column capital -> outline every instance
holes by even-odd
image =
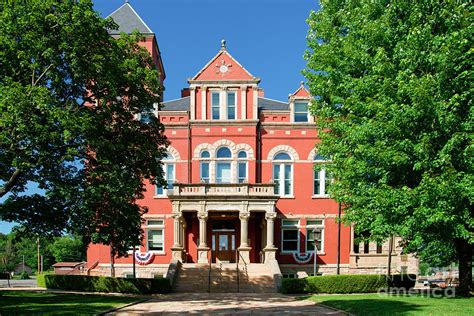
[[[266,220],[274,220],[277,216],[277,214],[275,213],[266,213],[265,216]]]
[[[240,220],[248,220],[250,216],[250,212],[240,212],[239,215]]]
[[[181,220],[182,218],[183,217],[181,212],[179,213],[172,213],[171,217],[175,220]]]
[[[203,220],[204,221],[208,219],[208,213],[206,212],[199,212],[198,211],[197,216],[199,220]]]

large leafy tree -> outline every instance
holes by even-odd
[[[312,12],[308,20],[309,25],[306,75],[312,94],[316,96],[312,106],[322,143],[318,146],[319,153],[332,158],[327,165],[337,180],[330,193],[345,205],[345,221],[355,224],[358,231],[370,231],[372,239],[383,240],[394,234],[402,237],[406,251],[414,252],[425,261],[438,265],[457,260],[459,264],[461,291],[466,293],[472,283],[472,250],[474,241],[473,198],[473,158],[472,59],[472,5],[465,1],[398,1],[322,0],[320,12]]]
[[[143,196],[145,180],[163,184],[161,162],[167,142],[158,119],[152,116],[145,122],[135,119],[139,113],[151,113],[160,100],[160,77],[147,51],[139,46],[140,36],[123,34],[118,40],[110,37],[107,30],[118,27],[110,20],[102,19],[92,8],[92,2],[88,0],[33,0],[29,1],[5,1],[0,8],[0,122],[0,197],[4,199],[0,206],[0,219],[20,222],[27,229],[39,234],[60,235],[66,230],[78,232],[88,241],[100,242],[111,245],[113,255],[124,255],[129,246],[138,244],[143,233],[140,228],[142,214],[147,210],[136,203]],[[33,182],[45,194],[31,194],[27,187]]]

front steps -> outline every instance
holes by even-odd
[[[210,286],[209,283],[209,264],[182,264],[178,272],[173,288],[174,292],[191,293],[201,293],[210,291],[212,293],[235,293],[239,292],[246,293],[272,293],[276,292],[276,288],[273,276],[269,267],[264,264],[249,264],[247,265],[239,264],[239,269],[237,274],[237,267],[235,263],[224,263],[220,264],[212,264],[211,271]]]

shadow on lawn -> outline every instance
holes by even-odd
[[[338,309],[352,314],[359,315],[403,315],[407,313],[411,313],[424,310],[422,306],[405,302],[382,299],[363,299],[345,300],[325,299],[322,297],[318,297],[317,303]]]
[[[0,315],[23,314],[28,314],[69,315],[94,314],[115,308],[118,305],[126,304],[138,300],[133,298],[117,297],[93,295],[82,295],[78,294],[72,295],[64,294],[24,292],[20,293],[4,292],[0,299]]]

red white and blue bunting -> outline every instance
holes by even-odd
[[[296,262],[300,264],[304,264],[309,262],[311,259],[313,255],[313,253],[309,252],[305,253],[293,253],[293,257]]]
[[[155,256],[155,254],[150,252],[143,253],[137,252],[135,252],[135,258],[138,264],[141,265],[146,265],[150,264],[153,260]]]

